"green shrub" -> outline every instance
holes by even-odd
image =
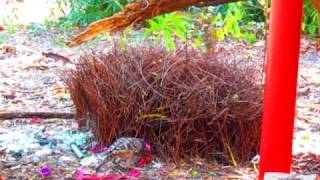
[[[216,7],[210,12],[212,17],[211,25],[216,28],[216,38],[219,40],[223,40],[227,37],[231,37],[237,40],[241,39],[245,39],[250,42],[253,43],[260,31],[263,26],[265,19],[263,12],[263,6],[256,1],[245,1],[247,2],[232,3],[219,6]]]
[[[249,1],[247,2],[234,3],[222,5],[215,7],[199,8],[193,7],[189,8],[187,12],[183,13],[172,13],[158,16],[148,21],[148,26],[145,32],[145,36],[149,36],[151,35],[155,36],[157,42],[164,40],[166,49],[174,49],[176,45],[174,40],[177,38],[192,45],[197,48],[209,48],[205,46],[210,43],[206,41],[211,41],[213,37],[219,40],[223,40],[227,37],[231,37],[237,40],[241,39],[245,39],[250,42],[254,42],[257,35],[263,27],[264,23],[263,6],[255,1]]]
[[[148,20],[148,25],[149,25],[146,29],[145,34],[144,32],[145,37],[152,35],[156,36],[156,42],[158,42],[162,40],[163,39],[164,40],[166,49],[175,49],[176,46],[175,41],[175,37],[177,37],[181,40],[183,41],[187,41],[189,33],[188,28],[191,24],[191,20],[190,19],[187,15],[174,13],[168,13],[170,14],[166,14],[158,16],[150,20]]]
[[[144,37],[151,36],[155,37],[155,43],[163,40],[167,49],[174,49],[176,46],[176,39],[189,43],[195,47],[201,47],[205,46],[208,39],[216,38],[218,40],[223,40],[226,38],[231,38],[235,40],[246,40],[252,44],[256,38],[265,34],[265,11],[270,5],[270,0],[248,0],[242,2],[225,4],[213,7],[208,7],[202,8],[190,7],[185,13],[171,13],[158,16],[148,21],[148,26],[144,33]],[[84,26],[92,22],[114,14],[122,9],[128,3],[132,0],[62,0],[66,3],[70,3],[70,11],[69,15],[65,20],[63,25],[69,27],[73,25],[79,25]],[[303,31],[308,34],[316,34],[319,29],[319,15],[308,0],[305,0],[303,26]]]
[[[0,34],[0,44],[2,44],[6,41],[5,40],[4,36]]]
[[[64,23],[66,25],[78,25],[83,26],[87,25],[92,22],[96,21],[105,17],[110,16],[119,11],[127,4],[129,0],[64,0],[64,2],[69,4],[70,6],[70,12]]]
[[[304,14],[302,28],[305,33],[308,34],[314,35],[318,33],[320,24],[319,23],[320,19],[320,15],[319,14],[313,7],[309,0],[305,0],[304,3]]]

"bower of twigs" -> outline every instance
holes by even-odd
[[[234,161],[244,162],[257,153],[259,145],[261,121],[261,112],[262,90],[261,85],[256,85],[256,78],[255,69],[236,62],[224,59],[219,60],[214,53],[208,54],[192,50],[179,49],[174,52],[167,52],[163,49],[158,47],[128,47],[124,49],[113,47],[109,52],[93,52],[82,55],[76,69],[69,72],[66,82],[77,110],[77,116],[81,125],[89,124],[101,144],[108,144],[120,137],[127,136],[143,138],[154,146],[154,153],[163,158],[170,159],[176,162],[181,159],[186,159],[197,156],[226,163]]]

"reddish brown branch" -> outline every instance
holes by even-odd
[[[314,7],[318,12],[319,14],[320,12],[320,1],[318,0],[310,0],[310,1]]]
[[[52,52],[42,52],[42,55],[48,58],[51,58],[57,60],[63,60],[61,61],[66,62],[70,63],[71,61],[69,58],[59,54]]]
[[[235,2],[242,1],[244,0],[227,0],[229,1],[223,0],[213,0],[215,1],[209,0],[202,0],[202,1],[196,4],[195,6],[199,7],[210,6],[216,6],[221,4]]]
[[[89,25],[87,29],[83,32],[77,35],[66,44],[71,47],[77,45],[81,43],[89,40],[93,38],[99,34],[105,32],[113,32],[122,30],[127,27],[139,21],[146,20],[159,15],[183,9],[193,5],[198,6],[212,5],[216,5],[231,2],[240,1],[238,0],[174,0],[176,1],[168,0],[141,0],[139,3],[135,2],[128,4],[121,12],[117,13],[110,17],[105,18]]]
[[[48,119],[53,118],[70,119],[71,119],[75,117],[75,114],[73,113],[69,113],[51,112],[8,112],[4,113],[0,113],[0,119],[8,119],[25,118],[35,118],[33,117]]]

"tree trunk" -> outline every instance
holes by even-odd
[[[139,0],[139,2],[133,2],[124,7],[124,9],[110,17],[105,18],[89,25],[86,30],[73,38],[66,44],[69,46],[74,46],[89,40],[93,38],[99,34],[105,32],[113,32],[122,30],[127,27],[136,23],[137,22],[146,20],[159,15],[183,9],[193,5],[201,7],[203,6],[216,5],[232,2],[241,1],[239,0],[173,0]]]

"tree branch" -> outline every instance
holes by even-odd
[[[243,0],[227,0],[229,1],[223,0],[214,0],[216,1],[209,0],[205,0],[196,4],[195,5],[195,6],[200,7],[211,6],[215,6],[227,3],[237,2],[240,1],[245,1]]]
[[[320,1],[318,0],[310,0],[310,1],[314,7],[318,12],[319,14],[320,12]]]
[[[75,114],[73,113],[68,113],[50,112],[8,112],[4,113],[0,113],[0,119],[8,119],[25,118],[36,118],[34,117],[46,119],[55,118],[67,119],[71,119],[75,118]]]
[[[224,4],[224,3],[240,1],[241,0],[175,0],[174,2],[171,0],[141,0],[138,2],[133,2],[124,7],[123,10],[117,13],[110,17],[105,18],[89,25],[85,31],[77,35],[70,40],[67,45],[71,47],[87,41],[104,32],[111,32],[120,31],[129,26],[134,24],[139,21],[143,21],[159,15],[183,9],[193,5],[198,6],[213,5]]]

